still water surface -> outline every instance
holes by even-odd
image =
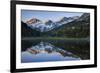
[[[49,42],[47,41],[32,41],[26,40],[28,41],[23,40],[25,41],[22,41],[22,48],[21,57],[21,61],[22,63],[37,62],[41,62],[56,61],[65,61],[80,60],[89,59],[89,43],[83,42],[82,43],[76,42],[68,42],[62,41],[64,42],[58,41],[54,42],[54,41]]]

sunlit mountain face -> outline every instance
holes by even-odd
[[[30,27],[33,29],[35,29],[41,32],[44,32],[49,31],[62,25],[73,21],[78,19],[79,17],[80,16],[75,16],[73,17],[64,17],[61,19],[55,22],[51,20],[49,20],[43,23],[42,20],[36,19],[38,18],[33,18],[29,20],[28,19],[25,23]]]
[[[81,60],[81,58],[76,55],[75,55],[72,53],[68,51],[64,50],[61,48],[55,46],[49,43],[45,42],[40,42],[40,43],[34,46],[32,46],[26,49],[26,51],[23,51],[22,54],[22,60],[20,60],[24,63],[25,62],[38,62],[53,61],[65,61],[68,60],[66,61],[75,60]]]

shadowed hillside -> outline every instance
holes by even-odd
[[[22,37],[35,37],[40,36],[40,32],[35,30],[36,29],[30,29],[32,28],[28,27],[26,23],[22,22],[21,23],[21,30],[22,32],[21,33]]]

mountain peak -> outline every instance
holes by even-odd
[[[67,17],[63,17],[62,19],[67,20],[68,18]]]
[[[36,23],[40,21],[39,19],[33,17],[33,18],[30,19],[25,22],[29,25]]]
[[[90,14],[89,13],[85,13],[81,15],[79,19],[80,21],[84,20],[88,20],[90,18]]]
[[[78,16],[75,16],[71,18],[75,19],[78,19],[80,17]]]
[[[48,20],[45,22],[54,22],[52,20]]]
[[[51,20],[49,20],[44,23],[47,25],[52,24],[54,22]]]

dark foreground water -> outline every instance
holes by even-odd
[[[80,60],[85,60],[90,58],[90,47],[89,42],[85,41],[63,41],[65,40],[61,41],[56,41],[58,40],[50,41],[34,40],[22,40],[22,45],[21,58],[21,62],[24,63],[37,62],[41,62],[56,61],[65,61]]]

